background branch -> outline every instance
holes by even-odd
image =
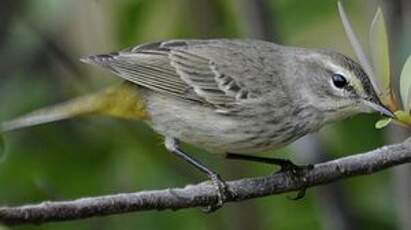
[[[175,210],[186,208],[210,206],[216,201],[216,191],[207,181],[196,185],[190,185],[183,188],[178,188],[123,194],[86,198],[71,201],[55,202],[44,202],[39,204],[16,207],[0,207],[0,223],[9,225],[24,224],[38,224],[48,222],[81,219],[96,216],[102,216],[136,211],[155,210],[164,210],[168,209]],[[411,162],[411,140],[403,143],[387,146],[365,153],[350,156],[314,165],[312,170],[305,169],[298,178],[292,177],[289,173],[283,172],[264,177],[237,180],[228,182],[229,189],[237,196],[228,200],[230,202],[239,201],[276,194],[300,190],[304,188],[328,183],[345,178],[350,177],[369,174],[397,165]]]

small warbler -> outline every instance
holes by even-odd
[[[98,114],[145,121],[157,132],[165,137],[165,147],[171,152],[189,162],[210,177],[217,187],[219,192],[218,206],[224,201],[226,187],[219,175],[183,151],[179,146],[179,141],[189,143],[215,153],[227,154],[231,158],[261,161],[265,159],[248,155],[282,147],[307,134],[318,130],[327,123],[337,121],[359,113],[379,112],[390,117],[395,116],[380,101],[367,75],[357,63],[345,56],[333,51],[289,47],[258,40],[241,40],[215,39],[213,40],[175,40],[145,44],[129,49],[113,53],[93,56],[82,59],[83,62],[94,64],[109,70],[126,81],[123,84],[49,108],[39,110],[8,122],[1,123],[0,130],[4,132],[30,126],[83,115]],[[289,161],[272,159],[274,163],[284,164]]]

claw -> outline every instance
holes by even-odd
[[[306,165],[302,166],[296,165],[292,162],[290,161],[286,161],[285,164],[281,165],[281,170],[280,168],[279,172],[289,172],[292,180],[295,181],[301,180],[305,183],[306,179],[304,176],[304,172],[307,170],[311,170],[315,167],[312,165]],[[306,192],[308,187],[304,186],[298,192],[295,197],[287,196],[288,199],[293,200],[299,200],[305,197]]]
[[[277,165],[281,167],[279,171],[273,173],[289,173],[292,180],[294,181],[298,181],[302,180],[303,184],[305,184],[307,180],[304,176],[304,172],[312,170],[314,167],[313,165],[299,166],[295,164],[291,161],[287,159],[268,158],[260,157],[231,153],[227,153],[226,157],[228,159],[245,160],[264,163]],[[308,187],[304,187],[297,193],[296,197],[292,198],[289,197],[289,199],[296,200],[303,198],[306,192],[307,188]]]
[[[289,172],[294,176],[296,177],[301,176],[302,172],[303,172],[306,170],[311,170],[315,167],[312,164],[300,166],[293,163],[292,161],[288,160],[283,160],[285,161],[280,164],[281,169],[277,172]]]
[[[234,198],[236,196],[234,192],[229,191],[228,187],[225,181],[221,179],[219,175],[217,174],[211,174],[210,177],[211,181],[216,189],[217,191],[217,201],[216,203],[206,207],[202,209],[203,211],[207,213],[211,213],[217,210],[222,207],[226,200]]]

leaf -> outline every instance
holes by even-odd
[[[390,67],[389,46],[387,33],[385,20],[381,8],[378,8],[370,27],[369,36],[369,41],[371,56],[376,76],[377,82],[381,91],[383,98],[386,98],[390,96]]]
[[[403,67],[400,77],[400,93],[402,102],[404,109],[407,113],[410,113],[411,105],[411,55],[410,55],[407,60]]]
[[[387,126],[392,120],[392,118],[384,118],[376,122],[375,127],[375,128],[380,129],[381,129]]]
[[[352,27],[351,23],[348,18],[345,12],[345,10],[341,2],[342,1],[338,1],[338,9],[340,16],[342,22],[346,33],[351,45],[354,50],[359,61],[362,67],[369,77],[373,87],[378,95],[381,95],[381,91],[380,91],[378,83],[371,65],[369,60],[362,47]]]
[[[411,117],[409,113],[401,110],[400,111],[396,111],[395,114],[397,120],[405,124],[411,124]]]

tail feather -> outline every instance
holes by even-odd
[[[96,109],[96,105],[93,105],[93,101],[95,101],[94,96],[87,96],[74,99],[61,104],[37,110],[22,116],[16,118],[9,121],[2,122],[0,125],[0,132],[2,133],[24,128],[57,121],[63,120],[82,115],[92,114]]]
[[[38,125],[76,117],[86,115],[90,115],[95,114],[111,116],[129,119],[143,119],[147,116],[144,109],[144,105],[138,94],[138,91],[135,86],[128,83],[123,83],[122,85],[108,88],[98,93],[73,99],[63,103],[37,110],[28,114],[16,118],[11,120],[0,123],[0,133],[3,133],[15,130]]]

